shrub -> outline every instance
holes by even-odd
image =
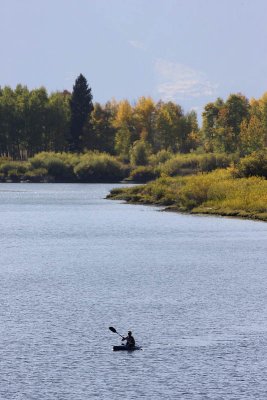
[[[9,169],[7,174],[7,178],[9,179],[13,182],[19,182],[21,180],[22,174],[16,169]]]
[[[195,155],[196,156],[188,155],[182,155],[178,154],[167,161],[160,167],[161,171],[164,175],[171,176],[173,176],[181,174],[183,168],[184,169],[190,169],[192,173],[197,171],[198,166],[199,156]]]
[[[128,179],[137,182],[143,183],[156,179],[158,176],[159,178],[159,172],[154,168],[150,166],[140,166],[132,170]]]
[[[46,168],[48,172],[48,175],[54,177],[56,182],[68,182],[74,180],[74,174],[72,166],[70,166],[66,164],[61,160],[57,158],[49,158],[46,163]]]
[[[137,165],[135,166],[142,165],[147,165],[150,152],[150,147],[148,143],[143,140],[137,140],[133,145],[133,146],[130,152],[130,161],[132,165]]]
[[[73,170],[73,166],[77,161],[77,157],[72,158],[66,153],[42,152],[34,156],[30,161],[31,169],[46,169],[48,174],[53,177],[56,182],[69,182],[74,181],[75,177]]]
[[[236,160],[237,156],[233,154],[231,155],[222,153],[216,154],[217,153],[213,153],[209,154],[203,155],[199,158],[199,170],[203,172],[210,172],[216,169],[221,168],[226,168],[230,166],[232,162]]]
[[[255,152],[248,156],[241,159],[235,170],[235,176],[239,177],[243,177],[260,176],[266,178],[267,178],[267,150],[263,151]]]
[[[165,163],[165,162],[175,156],[174,155],[172,152],[165,150],[160,150],[158,153],[154,154],[149,157],[149,164],[154,165],[152,166],[157,166],[157,165]]]
[[[34,157],[29,160],[31,169],[45,168],[47,160],[52,154],[54,155],[55,153],[52,153],[43,152],[36,154]]]
[[[0,172],[7,176],[9,173],[9,171],[13,171],[16,175],[20,174],[21,175],[26,172],[29,166],[28,163],[24,162],[12,161],[7,161],[9,162],[5,162],[0,165]],[[16,173],[14,172],[17,171]]]
[[[118,161],[113,157],[107,154],[88,153],[81,157],[81,161],[74,167],[74,172],[80,182],[114,182],[122,179],[126,177],[128,171],[123,164]]]
[[[48,172],[47,169],[43,168],[38,168],[36,169],[27,171],[24,175],[24,180],[27,180],[31,182],[40,182],[44,180],[48,176]]]
[[[201,154],[192,153],[183,155],[179,154],[170,159],[164,163],[161,167],[161,173],[168,176],[172,176],[190,174],[194,174],[198,172],[210,172],[218,168],[225,168],[231,165],[232,162],[236,159],[236,155],[220,154]]]

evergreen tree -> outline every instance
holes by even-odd
[[[70,121],[70,139],[69,143],[71,151],[78,152],[82,150],[85,141],[84,134],[84,128],[89,119],[93,109],[92,97],[91,90],[88,86],[86,79],[81,73],[75,82],[75,83],[70,101],[70,110],[71,114]]]

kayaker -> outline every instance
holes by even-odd
[[[128,331],[128,333],[127,337],[123,337],[122,340],[122,341],[126,340],[126,346],[132,348],[130,347],[135,347],[135,340],[133,336],[132,337],[132,332],[130,331]]]

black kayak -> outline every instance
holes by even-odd
[[[139,346],[129,347],[125,345],[120,345],[118,346],[113,346],[113,351],[131,351],[140,350],[143,349]]]

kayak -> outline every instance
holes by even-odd
[[[130,349],[128,346],[122,345],[118,345],[120,346],[113,346],[113,351],[131,351],[140,350],[143,349],[139,346],[130,347]]]

